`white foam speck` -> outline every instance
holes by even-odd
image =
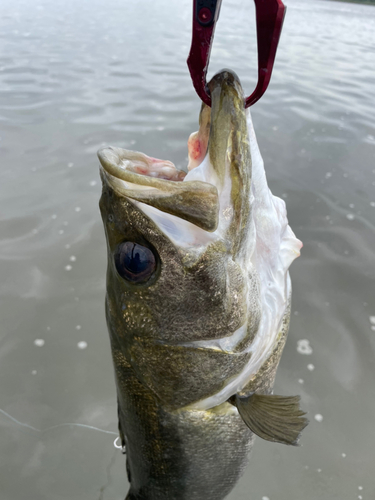
[[[93,181],[90,181],[89,185],[92,187],[96,185],[97,183],[97,181],[95,180],[91,180]]]
[[[297,351],[301,354],[306,355],[310,355],[312,354],[313,350],[309,343],[309,340],[306,339],[302,339],[297,342]]]
[[[57,217],[56,213],[55,215],[54,213],[51,217],[52,219],[56,219]]]
[[[70,163],[69,162],[67,166],[69,167],[67,168],[72,168],[74,165],[75,164],[71,162]]]
[[[372,325],[375,325],[375,316],[369,316],[369,320]]]
[[[37,374],[37,370],[32,370],[31,374],[32,372],[32,375],[36,375]]]
[[[313,371],[315,368],[316,367],[312,364],[308,364],[307,367],[307,368],[309,371]]]
[[[157,129],[158,131],[162,131],[166,128],[163,126],[158,126]]]
[[[352,203],[350,203],[349,206],[350,208],[354,208],[356,206]]]
[[[370,202],[370,206],[375,207],[375,202]]]
[[[69,260],[73,262],[77,261],[76,260],[76,256],[72,255]]]
[[[346,216],[347,219],[349,220],[353,220],[355,219],[355,215],[351,213],[348,213]]]
[[[262,500],[270,500],[269,497],[264,496],[263,495]]]
[[[34,341],[34,345],[40,347],[44,346],[45,342],[45,340],[43,339],[35,339]]]
[[[341,455],[344,459],[346,457],[346,453],[342,453]]]
[[[322,422],[323,420],[323,416],[320,414],[316,414],[315,417],[314,417],[317,422]]]
[[[317,471],[318,473],[322,472],[322,469],[318,468]]]
[[[79,341],[81,342],[78,342],[77,346],[78,348],[84,350],[82,349],[86,349],[88,345],[87,342],[83,341]]]
[[[65,268],[65,270],[70,271],[72,268],[72,266],[70,265],[66,265]]]
[[[76,325],[75,329],[76,327],[76,330],[81,330],[82,326],[81,328],[81,325]]]
[[[82,211],[81,210],[81,207],[77,207],[79,206],[75,207],[75,211],[78,212]]]
[[[362,500],[363,497],[360,495],[358,495],[358,499],[361,500]]]
[[[325,174],[325,178],[328,179],[328,178],[332,177],[332,173],[330,172],[328,172]]]
[[[298,382],[301,384],[304,384],[304,380],[300,378],[299,380],[298,378]]]
[[[60,229],[62,230],[59,230],[59,234],[62,235],[60,234],[64,234],[64,230]]]
[[[363,486],[358,486],[358,490],[363,490]]]

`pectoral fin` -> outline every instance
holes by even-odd
[[[308,424],[308,420],[303,417],[306,413],[301,410],[299,405],[300,397],[296,396],[289,397],[274,395],[263,395],[255,393],[249,396],[243,396],[235,395],[230,401],[236,406],[240,415],[247,426],[257,435],[266,440],[291,445],[297,445],[302,431]]]

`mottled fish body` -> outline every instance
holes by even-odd
[[[129,499],[145,500],[190,499],[219,500],[227,495],[245,469],[255,433],[271,441],[295,444],[306,422],[298,405],[298,398],[271,395],[276,372],[289,327],[291,285],[288,269],[302,246],[288,225],[284,203],[269,191],[249,112],[245,111],[242,89],[237,76],[228,70],[222,70],[209,83],[213,108],[202,105],[199,131],[189,137],[189,173],[178,171],[172,163],[118,148],[105,148],[99,151],[103,189],[100,205],[108,246],[106,313],[117,386],[120,436],[127,452],[127,467],[130,484]]]

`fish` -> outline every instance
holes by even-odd
[[[227,68],[215,75],[208,84],[213,106],[202,103],[198,131],[190,135],[188,142],[189,161],[187,172],[177,169],[173,163],[117,147],[105,147],[98,151],[102,189],[100,208],[106,236],[108,259],[105,307],[117,388],[119,435],[126,454],[126,468],[130,487],[126,500],[219,500],[227,496],[246,469],[255,436],[274,442],[295,445],[308,422],[299,406],[300,397],[273,395],[274,380],[289,328],[291,304],[291,282],[288,270],[293,260],[299,256],[302,245],[289,226],[284,201],[272,195],[269,189],[249,110],[244,108],[244,94],[238,76]]]

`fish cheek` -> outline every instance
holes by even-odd
[[[201,300],[198,300],[196,306],[197,312],[203,321],[201,331],[207,340],[217,338],[227,337],[237,330],[246,321],[246,302],[245,298],[246,288],[245,278],[240,267],[227,253],[223,254],[211,252],[203,261],[199,263],[195,272],[194,280],[196,287],[201,291]]]
[[[141,338],[149,336],[149,332],[155,330],[156,326],[152,310],[147,299],[147,290],[138,289],[130,291],[124,285],[117,276],[107,293],[106,300],[107,322],[111,337],[118,342],[126,358],[131,362],[131,346]]]
[[[245,321],[246,317],[245,288],[245,280],[241,269],[231,258],[225,249],[218,249],[216,245],[194,262],[187,266],[182,264],[171,253],[168,260],[163,254],[163,270],[158,285],[158,291],[153,296],[153,313],[159,326],[158,338],[168,342],[185,342],[216,339],[228,336],[241,326]]]

